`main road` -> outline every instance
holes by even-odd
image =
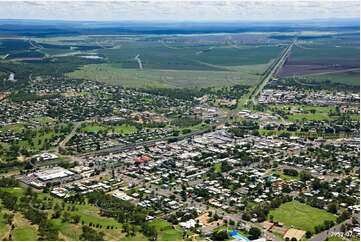
[[[289,55],[292,48],[296,42],[296,39],[292,41],[292,42],[283,52],[279,58],[274,61],[268,70],[266,70],[266,74],[265,75],[262,79],[261,81],[255,88],[250,96],[250,100],[251,99],[253,104],[255,104],[257,103],[255,98],[256,98],[259,93],[261,92],[264,87],[272,77],[276,74],[280,67],[282,67]]]

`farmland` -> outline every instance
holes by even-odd
[[[295,47],[293,49],[291,55],[287,60],[279,75],[280,77],[301,76],[310,74],[323,73],[337,72],[350,69],[359,68],[359,63],[360,59],[359,54],[359,44],[358,40],[352,38],[350,39],[340,39],[340,36],[332,36],[334,37],[316,38],[309,40],[298,40]]]
[[[127,87],[204,87],[213,86],[218,87],[228,85],[242,84],[245,85],[255,85],[259,79],[257,71],[262,72],[268,64],[254,66],[250,66],[254,69],[246,71],[246,65],[242,71],[220,71],[168,70],[153,70],[124,69],[117,67],[117,64],[101,64],[99,65],[87,65],[78,70],[68,74],[69,77],[74,78],[81,78],[99,81],[109,84],[116,85],[121,85]]]
[[[350,85],[355,86],[359,86],[360,84],[360,73],[359,68],[358,70],[354,70],[341,72],[329,73],[319,74],[315,74],[303,76],[302,77],[313,81],[317,83],[317,82],[322,81],[329,81],[333,83],[338,83]]]
[[[1,70],[6,78],[12,71],[20,82],[27,80],[30,74],[34,77],[55,74],[60,75],[64,74],[72,78],[81,78],[100,81],[109,84],[121,85],[127,87],[154,87],[158,88],[171,87],[213,87],[228,86],[239,84],[255,85],[269,65],[288,44],[288,40],[283,41],[271,39],[268,35],[263,33],[253,34],[243,34],[194,35],[186,36],[169,35],[157,36],[150,35],[116,36],[93,36],[42,38],[34,38],[0,39],[0,53],[3,57]],[[138,54],[144,69],[139,71],[138,63],[135,58]],[[43,68],[45,63],[48,68]]]
[[[100,35],[96,36],[86,35],[75,37],[34,38],[0,39],[0,55],[6,57],[2,62],[1,70],[6,78],[11,71],[15,73],[18,80],[26,80],[31,72],[35,76],[47,75],[53,73],[60,75],[65,74],[69,77],[100,81],[108,84],[134,88],[205,87],[212,87],[229,86],[237,84],[253,86],[259,82],[261,76],[272,62],[291,41],[292,33],[288,33],[285,38],[278,34],[260,33],[255,34],[247,33],[221,34],[213,35],[209,34],[179,35],[122,35],[108,36]],[[359,69],[359,50],[358,39],[351,35],[343,35],[336,32],[324,33],[302,32],[283,68],[279,73],[279,77],[300,76],[316,81],[325,79],[334,82],[355,85],[359,82],[357,67]],[[138,54],[144,70],[140,70],[136,58]],[[47,68],[42,68],[43,64],[47,64]],[[83,58],[88,55],[92,58]]]
[[[117,49],[103,49],[98,51],[99,55],[103,55],[112,63],[121,63],[123,68],[137,68],[138,66],[134,58],[138,53],[143,62],[145,69],[161,69],[184,70],[226,70],[228,66],[234,66],[260,64],[265,64],[271,59],[278,55],[282,48],[277,45],[242,45],[242,48],[235,48],[221,42],[207,42],[193,43],[193,45],[181,45],[179,44],[172,48],[166,47],[158,41],[132,41],[123,43],[121,48]],[[225,67],[210,66],[212,65],[221,65]]]
[[[120,85],[128,87],[191,87],[228,86],[238,84],[255,85],[258,81],[260,77],[272,61],[281,51],[284,47],[282,45],[259,43],[249,44],[240,44],[244,42],[237,41],[227,42],[225,40],[227,36],[218,36],[218,38],[222,37],[221,41],[217,39],[206,38],[210,36],[197,36],[202,41],[181,37],[169,37],[166,40],[155,37],[152,39],[139,36],[139,40],[119,40],[111,43],[117,47],[97,50],[97,54],[105,59],[106,64],[86,65],[79,69],[68,74],[69,77],[76,78],[82,78],[104,82],[110,84]],[[137,62],[134,57],[139,55],[144,69],[140,70]],[[104,40],[105,45],[109,43]]]

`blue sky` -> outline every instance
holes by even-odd
[[[359,18],[360,12],[360,4],[358,0],[351,0],[347,1],[337,0],[306,0],[302,1],[294,0],[252,0],[205,1],[207,0],[193,1],[189,0],[183,1],[169,0],[167,1],[157,0],[152,1],[100,0],[28,0],[0,0],[0,19],[38,19],[61,20],[92,20],[105,21],[140,20],[149,20],[200,21],[206,21],[261,20],[291,20],[329,18]]]

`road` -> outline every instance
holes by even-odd
[[[207,128],[195,131],[188,134],[183,135],[174,137],[166,137],[162,139],[157,140],[153,140],[136,143],[127,145],[121,145],[97,151],[85,153],[80,156],[87,156],[92,154],[99,155],[122,152],[122,151],[129,150],[139,147],[150,145],[153,145],[159,142],[167,141],[173,138],[177,138],[175,139],[180,140],[187,138],[190,138],[194,136],[199,135],[206,132],[211,130],[211,127],[207,127]],[[223,124],[229,120],[231,114],[227,115],[229,116],[219,118],[219,119],[212,124],[212,125],[216,125],[216,127],[222,126]]]
[[[83,122],[77,122],[71,132],[66,136],[64,140],[59,143],[59,147],[64,148],[64,147],[69,140],[73,137],[76,131]]]
[[[241,221],[244,227],[248,229],[252,227],[258,227],[262,232],[262,236],[270,240],[276,241],[281,240],[269,232],[265,231],[264,230],[261,224],[255,223],[251,223],[242,219],[242,213],[233,213],[235,214],[225,212],[225,211],[218,208],[208,206],[204,203],[189,199],[183,203],[188,207],[194,207],[208,213],[210,210],[213,214],[217,213],[219,215],[223,216],[223,219],[218,221],[220,225],[223,224],[223,220]],[[175,195],[175,198],[182,202],[183,198],[177,194],[174,194],[173,191],[160,188],[154,185],[151,185],[147,188],[157,194],[167,197],[171,195]],[[139,179],[133,178],[120,174],[121,178],[128,183],[135,184],[140,184]],[[215,228],[219,226],[215,223],[210,225],[202,227],[202,232],[205,233],[212,232]],[[178,209],[173,211],[162,216],[162,217],[169,216],[174,213],[178,211]],[[198,181],[193,181],[196,182]]]
[[[255,98],[258,94],[277,71],[279,67],[283,65],[296,41],[295,39],[284,51],[280,58],[279,58],[271,65],[270,70],[265,71],[269,74],[266,74],[261,82],[252,95],[249,96],[249,100],[250,98],[254,104],[256,103]],[[133,144],[117,146],[97,151],[86,153],[81,156],[86,156],[92,154],[99,155],[111,153],[115,153],[136,148],[137,147],[152,145],[156,144],[157,142],[166,141],[174,137],[166,137],[160,140],[154,140],[137,143]],[[200,130],[184,135],[175,137],[178,140],[195,136],[210,130],[210,128]],[[222,117],[217,120],[214,124],[215,124],[217,128],[223,126],[223,124],[229,120],[232,115],[234,115],[235,111],[229,113],[226,117]],[[286,124],[286,121],[280,117],[283,124]],[[135,56],[139,58],[139,55]]]
[[[351,224],[352,222],[352,218],[349,219],[340,224],[338,224],[328,230],[327,230],[316,235],[309,239],[309,241],[326,241],[326,238],[332,236],[333,233],[341,232],[341,228],[342,224]],[[357,218],[358,221],[360,221],[359,215],[355,214],[354,214],[351,216]]]
[[[267,83],[273,76],[275,74],[276,74],[279,69],[284,63],[289,55],[291,50],[293,46],[296,42],[296,38],[285,50],[281,56],[281,57],[276,60],[272,65],[270,71],[265,71],[269,74],[266,74],[263,78],[261,82],[256,88],[256,89],[252,95],[250,96],[250,100],[251,98],[253,104],[255,104],[257,103],[255,99],[257,96],[262,90]]]

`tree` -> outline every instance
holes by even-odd
[[[311,238],[312,234],[312,232],[311,231],[307,231],[306,234],[306,238]]]
[[[80,222],[81,216],[79,215],[76,215],[72,216],[73,223],[77,224],[78,223]]]
[[[328,211],[335,214],[337,213],[337,205],[334,203],[330,204],[328,207]]]
[[[104,233],[102,232],[98,232],[95,230],[87,226],[83,226],[82,229],[82,234],[80,236],[81,239],[89,241],[102,241],[104,236]]]
[[[259,238],[261,234],[261,230],[256,227],[252,227],[249,231],[250,236],[249,239],[251,240],[255,240]]]
[[[243,213],[242,218],[242,219],[246,221],[250,221],[251,220],[251,216],[247,213]]]
[[[151,240],[157,240],[158,236],[158,233],[156,229],[155,225],[149,225],[147,222],[143,227],[143,231],[144,235],[145,235],[151,238]]]
[[[223,230],[218,232],[213,232],[211,236],[211,240],[218,241],[226,241],[224,240],[228,239],[228,235],[227,231]]]
[[[123,232],[124,232],[128,235],[129,235],[130,229],[130,227],[128,223],[124,223],[123,226]]]

